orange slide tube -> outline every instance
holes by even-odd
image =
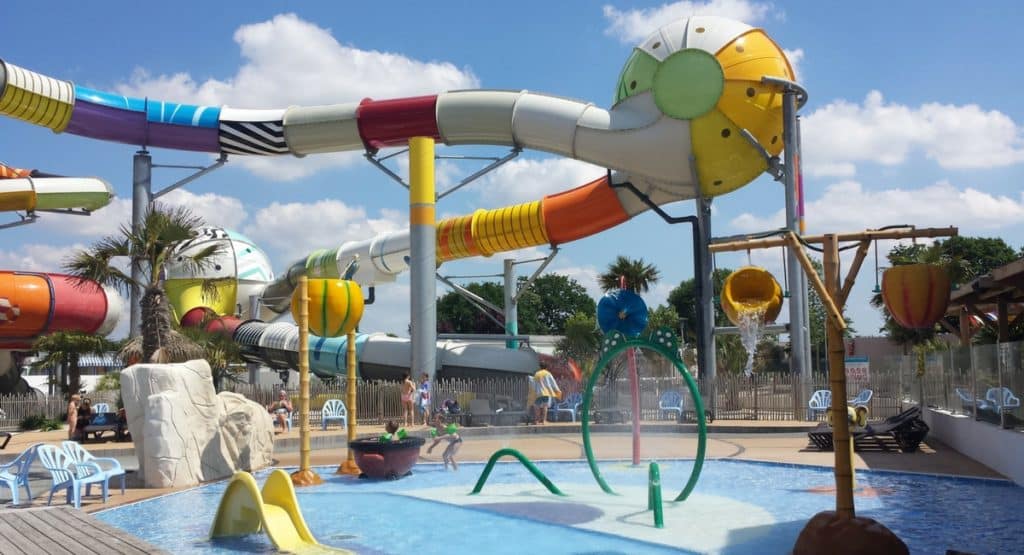
[[[607,176],[565,192],[548,196],[541,200],[490,210],[477,210],[473,214],[445,219],[437,223],[437,254],[439,262],[475,256],[490,256],[497,253],[546,244],[559,245],[604,231],[629,219],[617,196],[608,183]]]
[[[52,331],[79,331],[87,333],[97,333],[108,323],[111,309],[117,310],[116,306],[112,307],[106,291],[92,281],[81,282],[76,278],[64,274],[0,271],[0,349],[22,350],[31,348],[32,342],[39,336]]]
[[[550,244],[559,245],[598,233],[620,224],[629,219],[616,194],[609,184],[607,175],[571,190],[545,197],[543,201],[543,216]]]

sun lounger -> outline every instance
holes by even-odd
[[[913,407],[878,424],[869,424],[861,429],[852,429],[850,434],[854,437],[855,448],[877,447],[883,450],[889,450],[889,442],[895,442],[901,452],[907,453],[916,451],[930,429],[920,417],[920,408]],[[823,422],[814,430],[808,433],[809,440],[819,449],[829,451],[834,448],[832,428]]]

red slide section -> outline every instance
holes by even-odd
[[[95,283],[90,281],[80,282],[77,278],[61,274],[0,271],[0,349],[18,350],[30,348],[35,338],[50,331],[77,331],[92,333],[98,330],[106,318],[109,306],[106,292]]]

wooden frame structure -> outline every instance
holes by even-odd
[[[712,253],[760,249],[786,246],[799,261],[811,285],[819,295],[826,309],[829,377],[832,400],[831,410],[834,446],[849,444],[850,435],[847,414],[844,336],[846,324],[842,314],[847,299],[872,242],[876,240],[947,237],[958,235],[957,227],[916,229],[912,227],[901,228],[798,237],[792,230],[782,233],[778,236],[759,239],[748,239],[710,244],[709,249]],[[840,518],[852,519],[855,515],[853,488],[852,454],[850,450],[834,448],[834,470],[836,485],[836,511]],[[850,270],[840,283],[839,242],[859,242]],[[813,243],[822,244],[823,251],[824,281],[819,276],[801,246]]]

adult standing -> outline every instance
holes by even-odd
[[[401,393],[400,397],[402,408],[404,427],[411,427],[415,421],[414,412],[414,397],[416,390],[416,384],[410,378],[409,374],[405,372],[401,386]]]
[[[431,409],[431,386],[428,374],[422,373],[418,389],[418,400],[417,404],[422,414],[424,426],[429,426],[430,424],[429,420]]]
[[[540,362],[538,371],[533,375],[533,383],[537,397],[535,403],[538,417],[537,424],[545,424],[548,410],[554,398],[561,399],[562,393],[554,377],[547,368],[546,363]]]
[[[78,421],[78,415],[79,405],[81,398],[79,394],[73,394],[70,398],[67,410],[68,438],[70,440],[74,440]]]

